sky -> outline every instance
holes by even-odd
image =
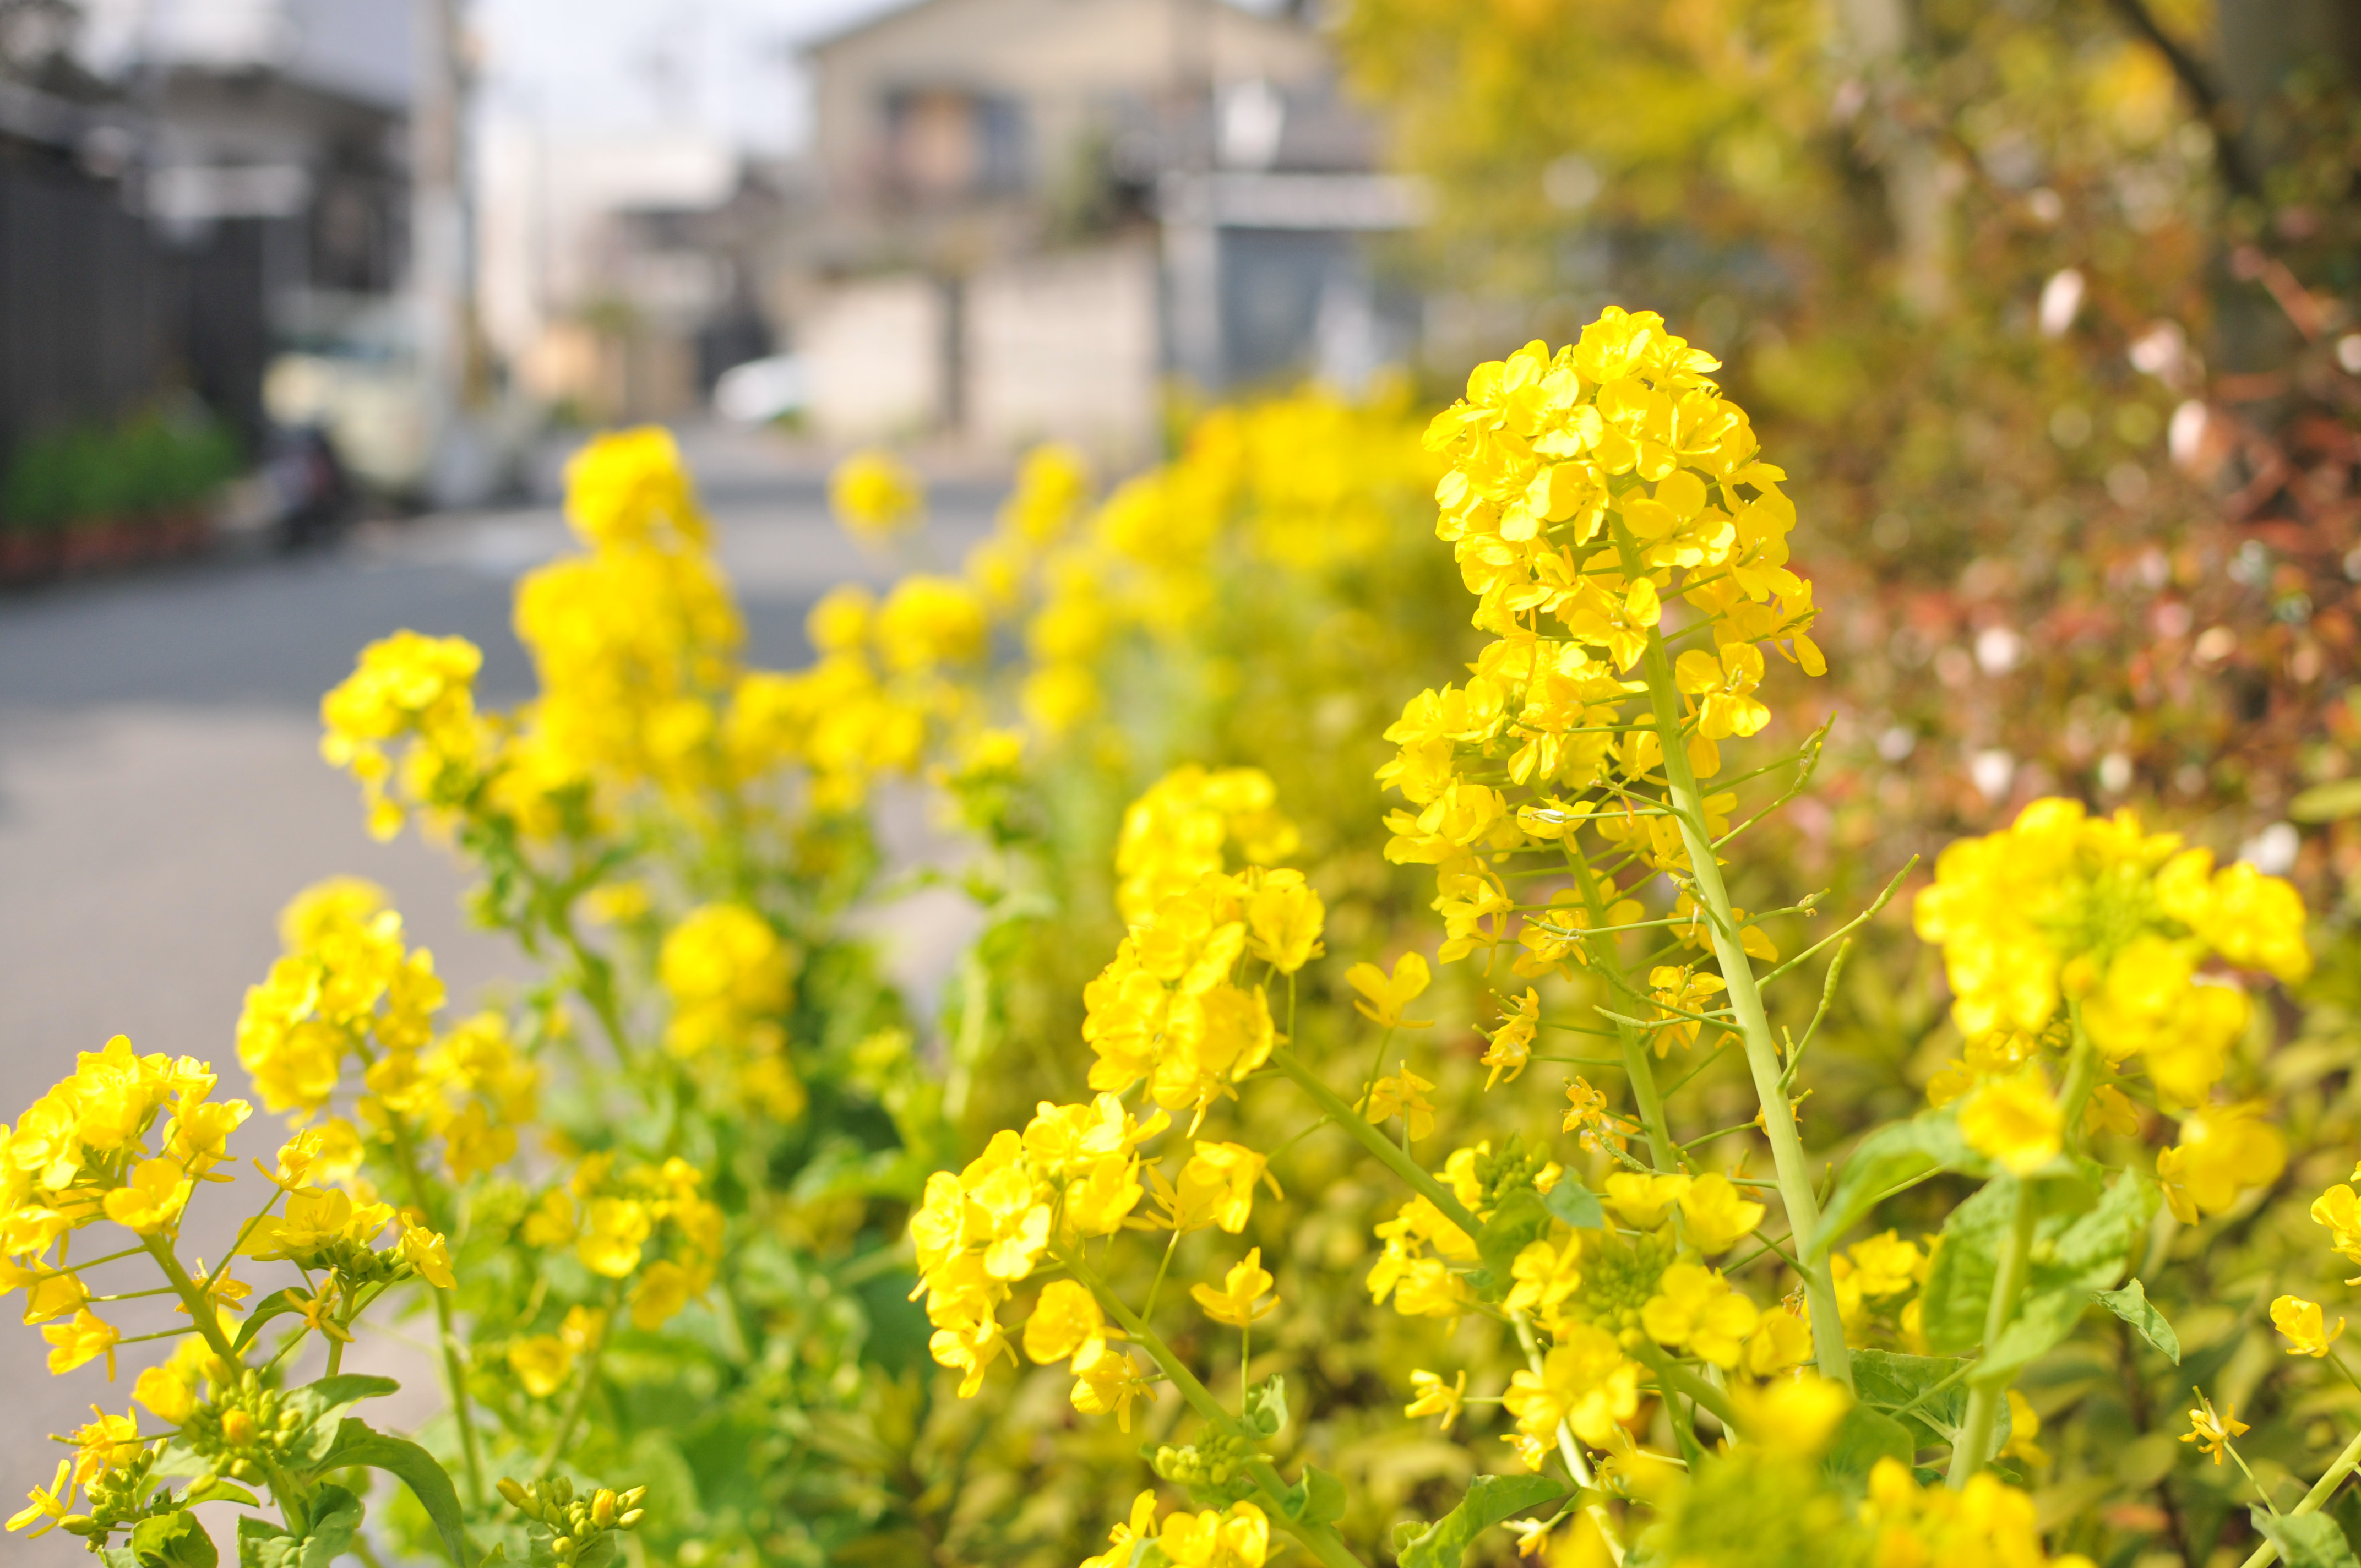
[[[482,107],[490,115],[528,118],[548,132],[609,132],[696,126],[766,153],[800,149],[808,134],[808,92],[795,47],[854,21],[894,8],[905,0],[471,0],[470,16],[482,49]]]

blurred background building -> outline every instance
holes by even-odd
[[[741,420],[795,419],[824,441],[928,437],[988,455],[1055,435],[1121,462],[1150,451],[1170,388],[1217,392],[1316,373],[1349,389],[1407,351],[1418,325],[1414,299],[1380,284],[1369,241],[1419,222],[1426,201],[1414,180],[1378,171],[1377,127],[1341,97],[1330,39],[1290,0],[846,0],[655,13],[594,5],[580,23],[622,54],[638,114],[585,114],[543,92],[566,43],[535,0],[0,0],[0,448],[74,425],[108,426],[170,402],[208,409],[258,453],[273,429],[314,431],[365,486],[390,496],[466,502],[517,482],[551,424],[697,417],[719,401]],[[764,38],[730,116],[711,114],[699,56]]]
[[[265,367],[275,349],[322,333],[339,334],[390,306],[402,269],[407,189],[403,147],[412,67],[406,7],[356,0],[247,0],[236,5],[157,0],[8,0],[0,5],[0,444],[64,422],[116,420],[163,397],[194,395],[251,443],[262,434]]]
[[[482,270],[489,332],[543,399],[604,417],[670,417],[698,406],[733,365],[779,355],[762,377],[741,377],[749,411],[791,408],[830,439],[950,433],[994,450],[1052,434],[1124,456],[1147,450],[1168,378],[1213,391],[1313,370],[1352,385],[1406,347],[1415,313],[1377,286],[1361,239],[1415,223],[1422,203],[1415,182],[1375,171],[1375,127],[1340,99],[1329,43],[1297,10],[1250,10],[1218,0],[914,0],[809,40],[807,138],[788,156],[748,156],[710,132],[570,139],[509,117],[486,130]]]

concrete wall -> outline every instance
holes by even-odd
[[[938,425],[950,405],[949,299],[939,281],[917,274],[845,282],[829,290],[798,325],[797,345],[807,367],[811,421],[818,433],[834,439],[864,440],[900,434]]]
[[[1016,446],[1048,437],[1067,440],[1114,461],[1145,456],[1153,443],[1157,411],[1159,353],[1156,259],[1147,246],[1122,246],[1016,260],[977,274],[967,285],[964,314],[966,381],[963,400],[970,433],[989,444]]]

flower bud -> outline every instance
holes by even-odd
[[[645,1510],[642,1508],[633,1508],[621,1514],[617,1520],[617,1527],[626,1530],[634,1529],[643,1519]]]
[[[600,1529],[613,1528],[617,1515],[616,1496],[610,1489],[601,1488],[593,1497],[590,1511],[591,1519]]]
[[[525,1488],[511,1477],[501,1477],[496,1485],[500,1496],[513,1507],[524,1511],[532,1511],[526,1508],[527,1496]]]
[[[92,1515],[85,1514],[73,1514],[61,1517],[57,1525],[70,1533],[80,1535],[91,1533],[95,1522]]]
[[[617,1498],[618,1508],[627,1510],[637,1508],[646,1497],[648,1488],[643,1485],[625,1490]]]
[[[571,1537],[561,1535],[555,1538],[552,1542],[552,1548],[555,1552],[562,1556],[569,1553],[574,1550],[575,1542]]]
[[[573,1488],[569,1478],[560,1475],[554,1478],[550,1484],[552,1492],[558,1505],[562,1508],[573,1500]]]
[[[244,1409],[231,1409],[222,1413],[221,1429],[224,1441],[233,1447],[244,1447],[250,1443],[255,1436],[256,1425],[252,1417]]]

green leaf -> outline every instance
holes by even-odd
[[[1422,1532],[1399,1553],[1400,1568],[1459,1568],[1466,1552],[1482,1532],[1531,1507],[1556,1501],[1568,1495],[1565,1483],[1545,1475],[1488,1475],[1475,1477],[1460,1503],[1447,1515]]]
[[[2037,1202],[2050,1211],[2037,1221],[2026,1288],[2015,1317],[1993,1345],[1984,1346],[1983,1363],[1973,1376],[1979,1382],[2003,1376],[2047,1351],[2070,1332],[2095,1290],[2114,1285],[2153,1214],[2158,1193],[2147,1180],[2127,1171],[2103,1190],[2072,1175],[2037,1179]],[[1922,1329],[1929,1349],[1950,1355],[1976,1349],[1982,1340],[2002,1240],[2010,1225],[2020,1179],[1996,1177],[1955,1210],[1947,1223],[1921,1300]]]
[[[296,1299],[297,1293],[291,1287],[270,1293],[256,1303],[251,1314],[241,1327],[233,1343],[233,1349],[243,1352],[265,1324],[277,1317],[301,1311],[302,1308]]]
[[[135,1524],[128,1544],[140,1568],[216,1568],[220,1557],[216,1546],[196,1518],[186,1510],[149,1517]]]
[[[2257,1508],[2250,1515],[2256,1529],[2277,1545],[2289,1568],[2361,1568],[2341,1528],[2332,1517],[2317,1512],[2306,1515],[2275,1515]]]
[[[427,1450],[405,1439],[377,1432],[359,1419],[347,1418],[339,1423],[334,1444],[315,1466],[317,1473],[355,1465],[382,1470],[398,1477],[409,1487],[428,1514],[458,1568],[467,1567],[463,1515],[454,1484],[443,1465]]]
[[[1996,1277],[1998,1244],[2009,1225],[2016,1184],[2015,1179],[2004,1177],[1987,1183],[1955,1209],[1947,1219],[1927,1282],[1920,1295],[1922,1332],[1928,1347],[1938,1354],[1960,1354],[1975,1349],[1983,1336],[1987,1310]]]
[[[253,1516],[240,1515],[237,1524],[237,1545],[240,1568],[265,1568],[264,1552],[266,1548],[276,1549],[276,1543],[291,1540],[287,1531]],[[281,1559],[275,1555],[271,1560],[274,1563]]]
[[[2096,1293],[2119,1278],[2154,1213],[2158,1196],[2155,1188],[2136,1173],[2125,1171],[2078,1212],[2052,1214],[2038,1222],[2026,1289],[2015,1314],[1995,1343],[1987,1347],[1970,1380],[1982,1383],[2004,1380],[2069,1336]],[[2048,1184],[2064,1190],[2066,1182]]]
[[[2299,793],[2290,804],[2288,813],[2291,820],[2306,823],[2321,823],[2361,815],[2361,778],[2345,778],[2312,786]]]
[[[1546,1236],[1554,1217],[1540,1194],[1530,1188],[1519,1188],[1503,1196],[1476,1238],[1486,1268],[1469,1276],[1469,1281],[1487,1299],[1497,1300],[1506,1294],[1511,1283],[1513,1260],[1527,1245]]]
[[[100,1545],[96,1552],[106,1568],[139,1568],[138,1560],[128,1546]]]
[[[1920,1444],[1913,1428],[1863,1402],[1846,1412],[1822,1465],[1828,1474],[1843,1481],[1863,1482],[1880,1459],[1891,1457],[1908,1466]]]
[[[2016,1311],[1995,1342],[1985,1348],[1967,1380],[1979,1385],[2009,1381],[2028,1363],[2055,1347],[2070,1333],[2090,1302],[2088,1291],[2063,1288],[2021,1297]]]
[[[330,1568],[335,1559],[347,1549],[363,1516],[361,1501],[346,1488],[325,1484],[314,1489],[311,1500],[313,1513],[311,1532],[301,1538],[250,1516],[240,1516],[238,1539],[240,1568]]]
[[[257,1497],[246,1488],[224,1477],[214,1476],[192,1486],[182,1496],[182,1503],[190,1504],[220,1501],[228,1501],[254,1507],[261,1506]]]
[[[2118,1290],[2092,1290],[2092,1298],[2113,1312],[2177,1365],[2182,1354],[2177,1334],[2161,1312],[2146,1298],[2143,1283],[2135,1277]]]
[[[1333,1523],[1343,1519],[1348,1507],[1349,1496],[1342,1479],[1307,1462],[1298,1484],[1304,1492],[1304,1503],[1301,1517],[1308,1523]]]
[[[1283,1377],[1275,1374],[1263,1385],[1250,1391],[1246,1401],[1245,1417],[1246,1423],[1264,1437],[1274,1436],[1286,1427],[1289,1415]]]
[[[284,1406],[301,1413],[308,1423],[287,1445],[287,1457],[301,1467],[314,1468],[337,1438],[337,1420],[344,1411],[361,1399],[392,1394],[401,1387],[395,1379],[364,1375],[342,1375],[322,1378],[289,1393]]]
[[[1576,1229],[1602,1229],[1605,1225],[1605,1214],[1599,1199],[1570,1173],[1562,1172],[1548,1192],[1542,1195],[1544,1206],[1554,1218]]]
[[[1852,1353],[1857,1395],[1863,1405],[1900,1420],[1923,1444],[1953,1443],[1964,1420],[1968,1394],[1963,1373],[1971,1364],[1963,1357],[1927,1357],[1862,1348]]]
[[[1909,1122],[1883,1125],[1865,1137],[1850,1156],[1806,1251],[1806,1260],[1823,1256],[1844,1232],[1871,1211],[1893,1189],[1915,1178],[1942,1169],[1981,1176],[1991,1173],[1990,1163],[1970,1147],[1958,1128],[1955,1113],[1948,1109],[1922,1113]]]

